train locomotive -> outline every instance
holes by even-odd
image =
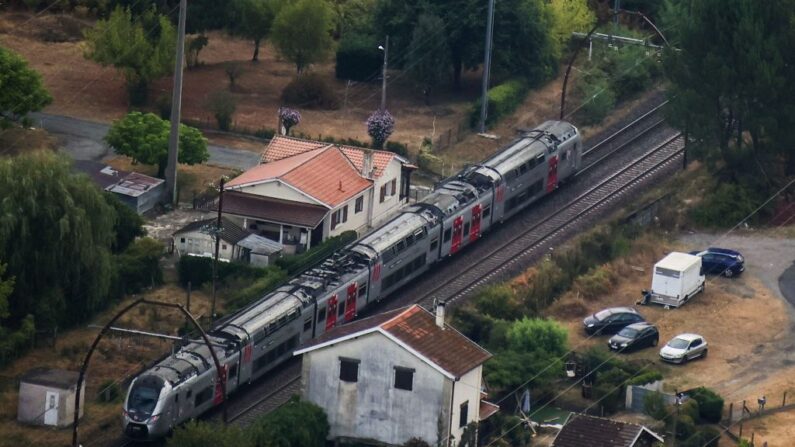
[[[193,341],[133,379],[124,402],[124,432],[133,439],[155,439],[165,435],[182,422],[200,415],[224,399],[209,349],[213,349],[221,364],[226,381],[226,393],[230,394],[276,367],[288,358],[299,345],[355,318],[358,312],[372,303],[383,299],[439,262],[475,242],[494,225],[508,219],[541,197],[552,192],[579,170],[582,159],[582,143],[577,127],[563,121],[548,121],[522,135],[479,164],[470,166],[442,182],[425,198],[402,208],[393,218],[355,242],[243,309],[210,332],[211,348],[201,340]]]

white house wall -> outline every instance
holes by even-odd
[[[460,407],[464,402],[468,402],[467,423],[476,422],[479,420],[479,415],[481,395],[480,392],[481,388],[482,366],[478,366],[462,376],[459,381],[455,383],[453,402],[452,435],[457,445],[461,438],[464,427],[460,427]]]
[[[437,439],[440,419],[445,428],[449,420],[450,400],[452,381],[430,366],[379,333],[372,333],[356,339],[305,353],[303,360],[303,393],[305,398],[323,408],[329,417],[330,438],[345,437],[363,439],[374,439],[391,445],[401,445],[413,437],[419,437],[434,445]],[[359,360],[358,382],[351,383],[340,381],[340,356]],[[413,389],[409,391],[394,388],[394,366],[414,368]]]
[[[234,188],[241,192],[279,199],[316,205],[324,205],[324,204],[312,199],[308,196],[300,192],[294,188],[280,181],[276,180],[241,188]]]
[[[361,231],[361,229],[366,228],[367,223],[368,207],[369,206],[368,199],[370,195],[370,189],[368,188],[345,203],[332,210],[326,218],[327,234],[331,237],[341,234],[342,232],[350,230]],[[338,224],[332,231],[330,226],[333,213],[344,208],[346,204],[348,207],[348,217],[346,222]],[[363,197],[363,209],[358,213],[355,212],[355,204],[358,197]]]
[[[375,180],[373,202],[374,202],[373,215],[373,220],[372,225],[375,225],[389,217],[403,204],[400,200],[401,176],[401,163],[394,158],[387,166],[381,176]],[[387,195],[383,203],[380,202],[380,191],[383,185],[388,184],[393,180],[396,180],[395,194],[391,196]]]
[[[175,245],[181,255],[189,254],[198,254],[200,255],[205,253],[214,254],[215,247],[213,238],[209,235],[198,231],[182,233],[175,235]],[[235,259],[234,246],[227,241],[221,240],[219,248],[219,258],[229,260]]]

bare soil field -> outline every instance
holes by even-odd
[[[0,377],[4,386],[0,399],[0,446],[63,446],[71,444],[71,429],[54,430],[47,428],[22,425],[16,422],[16,411],[18,399],[17,379],[27,371],[35,367],[60,368],[78,372],[88,348],[100,330],[87,326],[59,333],[54,347],[41,347],[32,350],[9,366],[0,370]],[[103,338],[93,356],[87,373],[85,397],[87,406],[80,426],[82,439],[92,439],[92,445],[99,445],[104,440],[119,436],[120,402],[102,403],[98,400],[99,392],[110,382],[122,381],[170,349],[170,342],[158,339],[124,335],[112,334]],[[185,318],[175,310],[139,305],[116,323],[117,327],[129,328],[176,335],[176,328],[183,326]],[[160,301],[185,304],[185,292],[177,286],[165,285],[144,293],[140,296]],[[191,296],[191,312],[196,317],[209,314],[210,297],[197,289]],[[124,306],[130,304],[137,296],[126,299],[94,318],[92,324],[103,325]]]

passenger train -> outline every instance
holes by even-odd
[[[208,333],[226,379],[226,393],[230,394],[276,367],[288,358],[299,345],[353,319],[361,309],[386,297],[448,256],[453,256],[495,225],[511,217],[541,197],[552,192],[581,168],[582,144],[577,128],[564,121],[547,121],[508,144],[482,163],[468,167],[440,184],[422,200],[404,207],[393,218],[360,239],[241,311]],[[201,339],[189,343],[133,380],[124,403],[124,431],[130,438],[151,439],[162,437],[183,421],[198,416],[221,402],[223,397],[220,385],[216,385],[216,369],[208,347]]]

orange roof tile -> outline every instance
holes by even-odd
[[[298,190],[332,208],[350,199],[370,186],[372,182],[363,178],[339,148],[333,147],[321,147],[286,158],[256,166],[227,183],[228,189],[238,189],[270,180],[278,179],[294,187]]]
[[[276,161],[319,148],[331,146],[333,144],[324,142],[305,140],[296,138],[280,136],[275,136],[262,153],[261,163],[270,163]],[[360,173],[363,166],[364,152],[370,150],[373,154],[373,166],[374,170],[373,177],[377,178],[381,176],[388,165],[395,157],[394,153],[388,151],[372,150],[353,146],[341,145],[337,145],[349,159]]]

